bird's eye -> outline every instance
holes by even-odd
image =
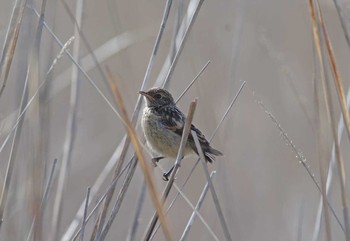
[[[155,94],[154,97],[156,99],[160,99],[161,97],[161,95],[159,94]]]

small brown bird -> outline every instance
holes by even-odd
[[[144,108],[141,122],[142,128],[148,145],[152,151],[162,156],[155,159],[158,161],[164,157],[176,158],[181,140],[186,117],[177,107],[171,94],[167,90],[160,88],[152,88],[147,91],[140,91],[138,92],[146,98],[146,107]],[[221,152],[211,147],[209,143],[199,129],[198,129],[193,124],[190,129],[196,132],[207,162],[211,163],[215,160],[215,156],[222,156]],[[188,139],[183,155],[185,156],[192,153],[198,153],[192,134],[190,132]],[[172,170],[162,176],[167,180]]]

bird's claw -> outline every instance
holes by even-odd
[[[165,181],[169,181],[169,173],[163,173],[163,180]]]
[[[174,165],[168,172],[164,173],[163,174],[163,180],[165,181],[169,181],[169,177],[172,172],[174,168]]]
[[[160,156],[162,157],[156,157],[152,158],[152,162],[154,166],[155,167],[156,167],[158,162],[165,157]]]

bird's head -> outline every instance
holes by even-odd
[[[139,91],[139,94],[143,95],[145,97],[146,101],[146,105],[149,107],[161,107],[169,105],[176,105],[172,96],[167,90],[160,88],[152,88],[147,91]]]

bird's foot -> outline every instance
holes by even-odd
[[[165,158],[161,156],[159,157],[154,157],[152,158],[152,162],[154,166],[155,167],[156,167],[158,162],[162,159]]]
[[[168,173],[163,173],[163,178],[161,178],[165,181],[169,181],[169,175],[166,174]]]
[[[169,181],[169,177],[171,174],[174,168],[174,165],[168,172],[164,173],[163,174],[163,180],[165,181]]]

